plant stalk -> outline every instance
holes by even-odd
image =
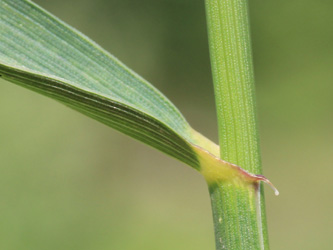
[[[261,161],[257,128],[255,101],[254,81],[250,38],[248,0],[205,0],[208,29],[210,54],[217,110],[219,134],[220,154],[222,159],[237,165],[252,173],[261,174]],[[216,240],[216,250],[226,249],[230,250],[251,249],[255,250],[262,249],[269,249],[264,202],[263,190],[261,184],[252,188],[244,189],[225,183],[219,183],[213,186],[209,186],[212,206]]]

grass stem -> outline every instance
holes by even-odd
[[[238,165],[252,173],[261,174],[261,161],[257,128],[255,101],[254,81],[249,26],[248,0],[205,0],[208,28],[210,53],[215,95],[218,119],[220,151],[221,159]],[[251,249],[269,249],[267,231],[263,191],[262,184],[252,189],[240,189],[232,185],[223,183],[209,187],[211,199],[216,238],[216,246],[218,250],[226,249],[230,250]]]

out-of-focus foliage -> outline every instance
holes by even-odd
[[[0,139],[0,195],[1,203],[0,249],[80,249],[84,250],[129,249],[214,249],[213,228],[208,193],[204,180],[191,169],[168,157],[46,98],[1,80],[0,89]],[[332,173],[333,147],[332,141],[333,74],[331,68],[333,57],[333,33],[331,29],[333,4],[329,1],[292,1],[278,2],[254,0],[250,2],[258,108],[264,172],[279,188],[281,194],[277,199],[269,191],[266,198],[271,249],[328,249],[333,243],[330,234],[333,225],[331,211],[332,184],[329,177]],[[193,127],[216,141],[217,134],[203,1],[178,0],[156,1],[107,0],[55,1],[40,0],[36,2],[93,39],[155,85],[177,105]],[[194,89],[189,93],[185,90]]]

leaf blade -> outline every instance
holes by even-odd
[[[161,93],[149,83],[84,35],[61,21],[30,1],[26,0],[0,0],[0,76],[7,80],[52,98],[121,132],[126,134],[186,163],[203,174],[210,186],[222,181],[231,183],[243,187],[259,181],[267,181],[267,179],[249,173],[231,163],[221,160],[218,156],[219,149],[217,145],[191,128],[185,119],[175,106]]]
[[[0,52],[0,71],[4,78],[54,98],[69,106],[154,147],[198,169],[198,162],[193,151],[187,141],[191,140],[191,128],[177,108],[162,94],[155,88],[91,40],[73,28],[67,25],[31,2],[16,0],[12,1],[4,0],[1,4],[0,13],[1,17],[0,24],[1,31]],[[77,94],[81,102],[76,102],[73,93]],[[86,103],[88,96],[91,100],[89,109]],[[110,112],[110,107],[117,108],[118,112]],[[97,103],[101,104],[102,99],[105,106],[97,108]],[[28,79],[33,79],[34,84],[28,83]],[[65,92],[72,91],[71,95]],[[122,116],[118,115],[122,111]]]
[[[7,35],[1,38],[6,41],[0,48],[1,56],[13,62],[18,62],[28,70],[41,74],[64,79],[73,85],[115,100],[151,115],[169,126],[180,134],[189,135],[190,127],[180,112],[169,100],[154,87],[91,40],[73,28],[65,24],[37,6],[30,2],[17,0],[11,1],[6,0],[1,2],[1,30]]]

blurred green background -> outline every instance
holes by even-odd
[[[136,249],[155,250],[214,249],[214,239],[209,197],[205,182],[201,176],[187,166],[51,100],[7,82],[0,81],[0,161],[0,249],[9,250],[67,250],[78,249],[83,250]],[[332,249],[333,208],[332,204],[333,120],[333,2],[326,0],[305,0],[273,1],[250,0],[250,8],[259,122],[264,173],[279,189],[281,195],[277,198],[266,186],[266,201],[271,249]],[[217,142],[217,131],[212,83],[209,61],[204,6],[204,1],[182,0],[38,0],[37,3],[90,37],[165,93],[179,108],[193,127]]]

